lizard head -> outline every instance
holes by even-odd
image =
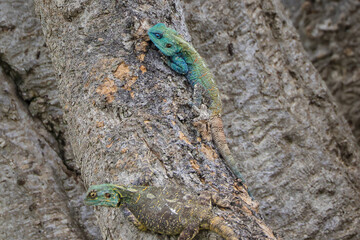
[[[93,206],[101,206],[114,207],[118,207],[121,205],[122,201],[121,194],[119,190],[119,186],[111,184],[103,184],[99,185],[93,185],[88,189],[85,200],[84,201],[86,205]]]
[[[181,50],[179,45],[177,41],[176,41],[180,36],[174,29],[168,28],[162,23],[159,23],[149,29],[148,32],[150,39],[155,45],[164,55],[168,56],[172,56],[179,52]]]

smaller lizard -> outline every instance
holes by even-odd
[[[213,139],[221,155],[225,160],[226,165],[230,168],[237,178],[241,180],[241,183],[251,196],[250,192],[248,190],[243,177],[237,166],[237,162],[232,155],[227,143],[223,127],[223,123],[221,116],[222,105],[218,88],[211,72],[206,65],[204,60],[191,44],[186,41],[182,36],[173,29],[166,27],[163,23],[159,23],[147,30],[150,39],[155,45],[166,57],[166,63],[170,68],[180,74],[185,75],[190,84],[194,89],[194,102],[193,107],[201,116],[193,121],[195,122],[204,119],[209,121],[211,133]],[[212,114],[208,117],[204,111],[199,111],[201,104],[204,100],[209,100],[207,105]]]
[[[86,197],[84,201],[86,205],[97,206],[104,206],[117,208],[124,206],[124,211],[125,215],[139,230],[143,231],[150,230],[161,234],[170,235],[180,235],[177,240],[191,240],[196,236],[200,229],[208,229],[217,233],[227,240],[237,240],[239,239],[231,228],[227,226],[223,218],[216,216],[212,211],[212,202],[224,207],[228,207],[228,201],[220,202],[213,194],[207,194],[196,196],[179,188],[169,187],[139,186],[126,186],[110,184],[103,184],[99,185],[92,185],[88,190]]]

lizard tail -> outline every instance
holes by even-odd
[[[224,238],[226,240],[239,240],[239,239],[232,229],[228,226],[225,223],[224,219],[220,217],[215,217],[211,219],[210,220],[210,224],[209,229],[214,232],[218,234]]]
[[[235,175],[237,178],[241,179],[242,182],[245,183],[244,179],[241,173],[237,169],[237,163],[235,159],[234,159],[228,146],[226,138],[223,127],[223,123],[221,117],[218,115],[213,115],[210,120],[210,124],[211,134],[216,146],[220,153],[223,158],[224,158],[227,165]]]

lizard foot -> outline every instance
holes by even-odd
[[[209,115],[208,110],[206,106],[207,105],[201,104],[200,108],[196,107],[198,106],[193,105],[192,108],[198,117],[193,120],[193,122],[204,121],[202,120],[208,121],[210,118],[210,113]]]

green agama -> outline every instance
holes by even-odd
[[[148,230],[167,235],[176,235],[180,234],[178,240],[191,240],[196,236],[200,229],[209,229],[217,233],[227,240],[237,240],[239,239],[231,228],[226,225],[223,218],[216,216],[212,211],[212,201],[216,202],[219,206],[222,202],[217,202],[215,197],[211,197],[211,194],[204,194],[208,197],[195,196],[182,189],[171,187],[137,186],[126,186],[110,184],[102,184],[100,185],[94,185],[89,188],[85,200],[85,204],[93,206],[104,206],[117,208],[123,206],[125,214],[130,221],[140,230],[144,231]],[[226,207],[226,204],[221,205]]]
[[[148,32],[150,39],[161,52],[167,57],[166,62],[169,67],[178,73],[185,75],[191,85],[194,89],[194,93],[193,106],[198,112],[203,101],[207,99],[209,100],[208,108],[210,109],[211,113],[209,119],[211,134],[216,146],[227,165],[232,171],[238,179],[245,183],[245,182],[237,166],[236,161],[232,155],[227,143],[222,121],[221,116],[222,105],[218,88],[211,72],[203,59],[190,43],[184,40],[184,38],[173,29],[166,27],[163,23],[159,23],[149,29]]]

